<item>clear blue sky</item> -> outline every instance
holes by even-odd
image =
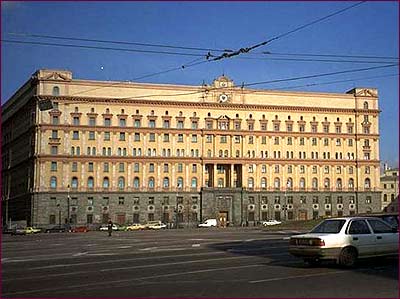
[[[12,36],[7,33],[22,33],[107,40],[112,40],[193,47],[228,49],[234,50],[253,45],[356,3],[352,2],[168,2],[2,2],[2,39],[83,45],[192,53],[206,55],[204,51],[166,49],[137,46],[101,44]],[[128,80],[179,66],[195,59],[195,57],[59,47],[14,44],[2,42],[1,85],[1,100],[3,104],[37,69],[44,68],[68,69],[72,71],[75,78],[99,80]],[[275,41],[253,52],[268,51],[278,53],[301,53],[398,57],[399,53],[399,11],[397,2],[366,2],[352,9]],[[378,66],[385,62],[394,60],[368,59],[378,63],[298,61],[261,59],[261,55],[252,54],[208,63],[143,79],[138,81],[200,85],[204,80],[207,84],[224,72],[238,84],[264,81]],[[293,90],[337,92],[345,92],[354,87],[373,87],[379,89],[380,103],[381,160],[397,167],[399,152],[399,134],[398,119],[399,109],[398,76],[387,76],[398,73],[398,67],[288,82],[260,85],[256,87],[270,89],[349,79],[351,81],[333,84],[299,87]],[[313,57],[316,59],[357,60],[352,58]],[[312,58],[310,57],[268,56],[272,58]],[[381,78],[361,79],[376,76],[386,76]]]

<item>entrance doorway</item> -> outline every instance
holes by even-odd
[[[117,214],[117,223],[121,225],[125,224],[126,221],[125,214]]]
[[[228,212],[226,211],[220,211],[218,214],[218,222],[220,227],[226,227],[228,223]]]

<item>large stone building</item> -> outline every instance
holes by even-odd
[[[399,186],[399,168],[387,168],[385,167],[383,175],[381,177],[382,203],[382,210],[385,212],[398,212],[398,208]]]
[[[29,224],[43,226],[70,221],[79,224],[100,224],[110,218],[117,223],[132,223],[159,220],[169,223],[193,225],[206,218],[216,218],[223,224],[238,225],[247,224],[252,225],[264,219],[304,219],[380,211],[381,205],[379,159],[379,111],[377,89],[355,88],[346,93],[287,92],[283,91],[249,89],[237,86],[227,76],[221,76],[208,85],[192,86],[122,82],[109,82],[73,79],[71,72],[59,70],[39,70],[4,104],[2,112],[2,194],[3,220],[25,220]],[[53,109],[41,111],[38,104],[43,108],[50,99],[53,104]]]

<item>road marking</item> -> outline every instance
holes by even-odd
[[[152,279],[157,278],[178,276],[191,274],[204,273],[210,272],[231,270],[245,268],[265,266],[261,264],[254,264],[250,265],[238,266],[233,267],[215,268],[194,271],[182,272],[150,276],[138,278],[134,278],[110,281],[107,281],[107,285],[114,284],[137,281],[142,281],[148,279]],[[105,281],[100,282],[92,283],[76,285],[72,285],[54,288],[39,289],[33,290],[12,292],[8,293],[3,293],[3,296],[11,296],[23,294],[36,293],[40,293],[48,291],[61,291],[65,292],[69,289],[71,290],[76,289],[95,286],[99,286],[104,287]]]
[[[192,247],[200,247],[200,244],[192,244]]]
[[[123,249],[130,248],[133,246],[121,246],[116,248],[118,248],[119,249]]]
[[[272,278],[260,280],[250,281],[248,282],[253,284],[255,283],[268,282],[283,280],[286,280],[291,279],[309,277],[320,276],[331,275],[333,274],[344,273],[348,271],[335,271],[333,272],[315,273],[314,274],[302,275],[293,276],[279,277]]]
[[[72,255],[72,256],[76,257],[88,254],[88,252],[81,252],[77,253]]]
[[[167,266],[176,265],[190,264],[195,263],[199,263],[212,261],[227,260],[240,259],[255,258],[252,256],[240,256],[238,257],[227,257],[210,259],[206,259],[190,261],[176,262],[165,263],[155,264],[143,265],[127,267],[123,267],[104,269],[100,270],[100,272],[105,272],[116,271],[134,269],[146,268],[157,267]]]

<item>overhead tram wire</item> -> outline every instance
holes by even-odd
[[[138,96],[131,97],[117,98],[122,100],[133,99],[139,99],[153,97],[160,97],[183,96],[187,95],[200,94],[206,91],[227,90],[232,90],[245,87],[250,86],[283,82],[287,82],[301,80],[305,79],[323,77],[330,76],[347,73],[352,73],[387,68],[398,66],[400,64],[389,64],[389,65],[370,67],[369,68],[353,69],[342,71],[333,72],[297,77],[265,81],[249,83],[245,84],[244,82],[241,86],[230,87],[232,88],[220,87],[216,87],[206,88],[202,87],[202,90],[198,91],[184,93],[170,94],[158,94]],[[253,92],[261,92],[265,90],[254,90]]]
[[[367,1],[362,1],[342,9],[330,14],[313,21],[305,24],[294,29],[281,34],[264,41],[252,46],[246,48],[242,48],[236,51],[232,52],[225,52],[222,54],[218,56],[213,59],[215,61],[236,56],[244,53],[248,53],[253,50],[260,47],[264,46],[274,41],[282,38],[298,31],[327,19],[351,9],[362,4],[366,2]]]
[[[237,57],[237,59],[257,60],[268,61],[287,61],[308,62],[317,62],[338,63],[356,63],[377,64],[386,64],[390,62],[388,61],[376,61],[356,60],[344,60],[324,59],[312,59],[302,58],[304,59],[298,58],[279,58],[259,57]]]
[[[264,52],[254,53],[249,53],[247,54],[256,55],[261,55],[259,54],[267,55],[271,55],[290,56],[294,56],[325,57],[346,58],[351,58],[370,59],[382,59],[397,60],[400,58],[398,57],[379,56],[359,55],[353,55],[333,54],[322,54],[302,53],[283,53],[267,51],[262,51]]]
[[[189,50],[201,51],[224,52],[233,52],[233,50],[227,49],[220,49],[206,48],[196,47],[178,46],[162,44],[157,44],[137,42],[120,41],[110,40],[93,39],[85,38],[65,37],[50,35],[37,34],[19,33],[7,32],[6,34],[10,35],[23,37],[40,38],[76,41],[92,42],[101,43],[117,44],[126,45],[130,45],[150,47],[157,47],[174,49]]]
[[[309,87],[322,85],[326,85],[340,83],[356,81],[363,80],[368,80],[372,79],[385,78],[390,77],[399,76],[399,73],[395,74],[389,74],[380,76],[376,76],[359,78],[348,79],[344,80],[340,80],[325,82],[315,83],[311,83],[303,85],[291,86],[287,86],[276,88],[273,89],[275,90],[282,90],[298,88],[303,87]]]
[[[135,52],[142,53],[157,54],[174,55],[187,56],[204,57],[204,55],[193,53],[174,52],[158,51],[149,50],[131,49],[124,48],[104,47],[84,45],[63,44],[51,43],[22,41],[3,39],[1,39],[1,42],[3,42],[21,44],[26,44],[46,46],[66,47],[77,48],[91,49],[104,50],[122,51],[129,52]]]

